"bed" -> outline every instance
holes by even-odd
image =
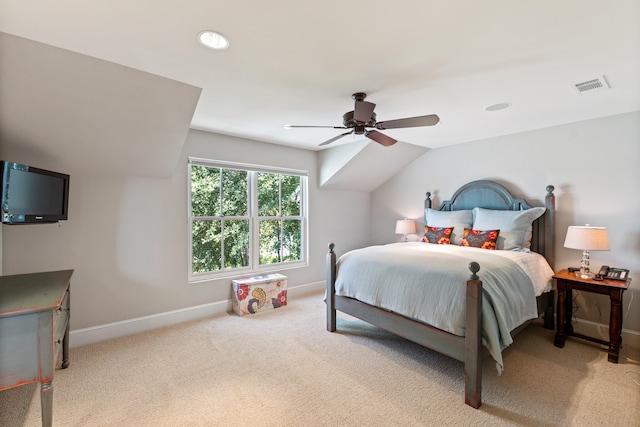
[[[425,242],[401,243],[374,246],[350,251],[338,258],[331,242],[327,256],[327,331],[336,332],[336,311],[343,312],[458,360],[464,363],[465,403],[475,408],[481,405],[482,354],[483,346],[487,347],[498,368],[502,369],[501,350],[509,345],[515,335],[535,319],[542,316],[545,328],[554,329],[554,297],[551,288],[554,260],[554,233],[555,199],[553,186],[547,186],[543,207],[534,207],[522,199],[516,199],[502,184],[482,179],[465,184],[437,209],[432,209],[431,193],[426,193],[425,208]]]

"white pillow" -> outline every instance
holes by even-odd
[[[426,226],[437,227],[454,227],[451,237],[451,244],[460,245],[463,237],[465,228],[471,228],[473,221],[473,214],[471,210],[445,211],[434,210],[426,207],[425,212]]]
[[[480,230],[492,230],[499,229],[500,232],[497,243],[497,249],[502,250],[517,250],[528,251],[530,247],[532,235],[532,222],[544,214],[546,208],[542,207],[536,207],[526,210],[516,211],[496,210],[477,208],[473,208],[473,229]]]

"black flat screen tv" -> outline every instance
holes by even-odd
[[[18,163],[0,160],[0,170],[2,178],[2,196],[1,200],[2,216],[2,224],[55,223],[61,220],[67,220],[68,212],[69,184],[70,175],[41,169]]]

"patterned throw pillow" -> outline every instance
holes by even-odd
[[[500,230],[476,230],[465,228],[464,232],[464,236],[460,245],[464,246],[481,248],[491,250],[496,250],[496,243]]]
[[[436,227],[426,226],[424,235],[421,240],[426,243],[443,244],[450,244],[451,237],[452,231],[454,227]]]

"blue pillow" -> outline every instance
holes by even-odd
[[[471,228],[473,221],[473,215],[471,210],[446,211],[442,211],[426,208],[425,211],[425,226],[443,228],[453,227],[454,229],[451,238],[451,244],[460,245],[465,228]]]
[[[500,234],[497,243],[497,249],[502,250],[512,250],[529,251],[532,235],[532,225],[533,221],[542,216],[545,212],[546,208],[542,207],[535,207],[527,210],[513,211],[478,208],[473,208],[473,229],[482,230],[489,230],[500,229]]]

